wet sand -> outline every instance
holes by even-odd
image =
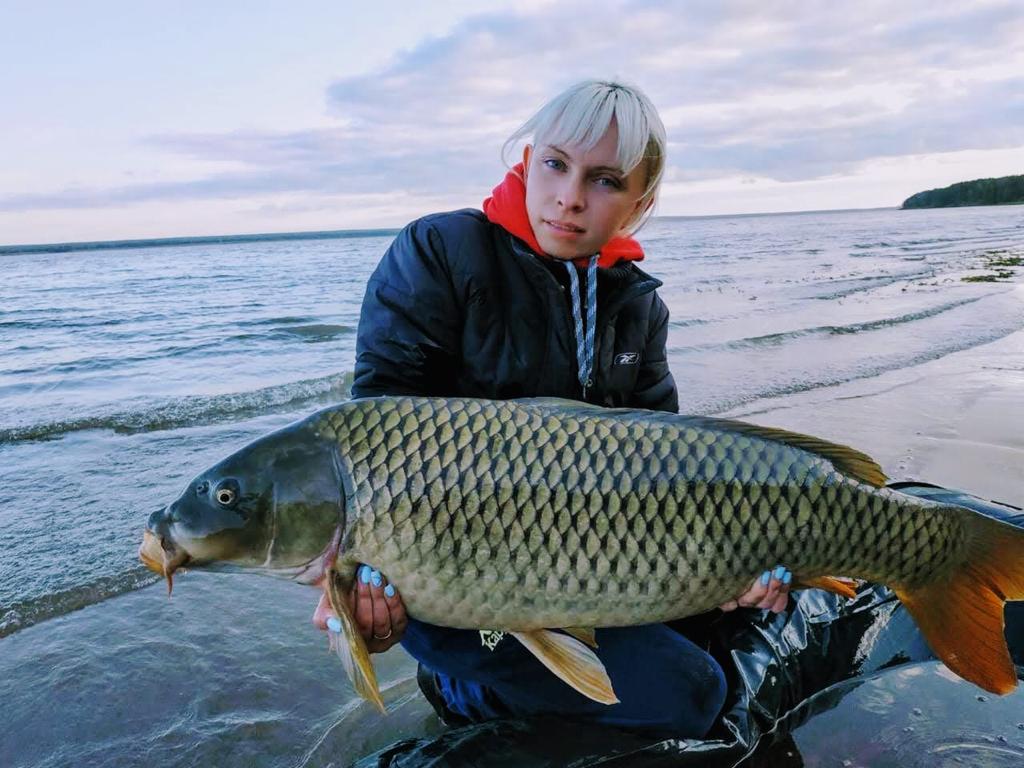
[[[1016,506],[1024,506],[1024,330],[994,342],[943,357],[915,367],[771,401],[759,408],[757,403],[729,412],[728,416],[815,435],[857,448],[875,457],[892,480],[917,480],[962,490]]]

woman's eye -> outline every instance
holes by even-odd
[[[546,166],[555,170],[562,170],[566,167],[564,162],[556,158],[548,158],[544,160]]]
[[[615,189],[620,189],[622,186],[621,182],[617,179],[613,177],[598,177],[598,183],[603,186]]]

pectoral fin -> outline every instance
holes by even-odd
[[[376,678],[374,667],[364,640],[357,628],[345,595],[351,580],[347,583],[336,572],[330,571],[327,576],[328,598],[332,608],[341,621],[342,631],[336,635],[330,634],[330,644],[341,660],[357,694],[374,704],[384,714],[385,708]]]
[[[606,670],[599,658],[581,642],[572,636],[542,629],[528,632],[511,632],[515,637],[545,666],[561,679],[583,695],[599,703],[614,704],[619,702],[614,692]]]

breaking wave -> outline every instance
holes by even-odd
[[[715,342],[676,349],[672,352],[680,353],[718,349],[732,350],[756,347],[781,345],[790,340],[812,336],[849,335],[910,323],[938,315],[956,308],[976,302],[986,297],[980,296],[942,304],[920,311],[894,317],[841,325],[826,325],[749,337],[722,342]]]
[[[910,368],[968,349],[996,341],[1021,330],[1022,326],[1018,324],[1011,327],[994,328],[979,336],[971,338],[948,337],[943,344],[937,344],[913,354],[895,355],[852,370],[825,372],[820,375],[799,380],[775,383],[763,388],[724,396],[717,394],[695,403],[695,412],[710,414],[721,414],[754,404],[766,404],[762,407],[731,414],[730,418],[745,418],[773,407],[778,398],[818,389],[840,385],[853,381],[873,378],[895,370]]]
[[[34,624],[101,602],[105,600],[155,583],[161,578],[145,568],[137,567],[128,572],[99,578],[92,582],[51,593],[32,599],[16,602],[8,606],[0,606],[0,639]]]
[[[126,434],[164,430],[220,423],[265,414],[285,411],[316,403],[329,403],[348,398],[352,380],[351,371],[329,376],[298,381],[244,392],[204,396],[191,396],[179,398],[147,408],[87,416],[46,423],[0,429],[0,444],[37,440],[53,439],[72,432],[97,429]]]

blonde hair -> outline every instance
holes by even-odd
[[[652,215],[654,201],[664,172],[666,149],[666,134],[664,126],[652,102],[638,87],[613,81],[588,80],[576,84],[551,99],[509,137],[502,148],[502,157],[508,167],[508,151],[522,139],[529,138],[535,144],[580,146],[585,152],[599,143],[614,119],[618,129],[617,161],[627,175],[643,161],[647,166],[647,179],[638,216],[625,227],[630,233],[637,231]]]

